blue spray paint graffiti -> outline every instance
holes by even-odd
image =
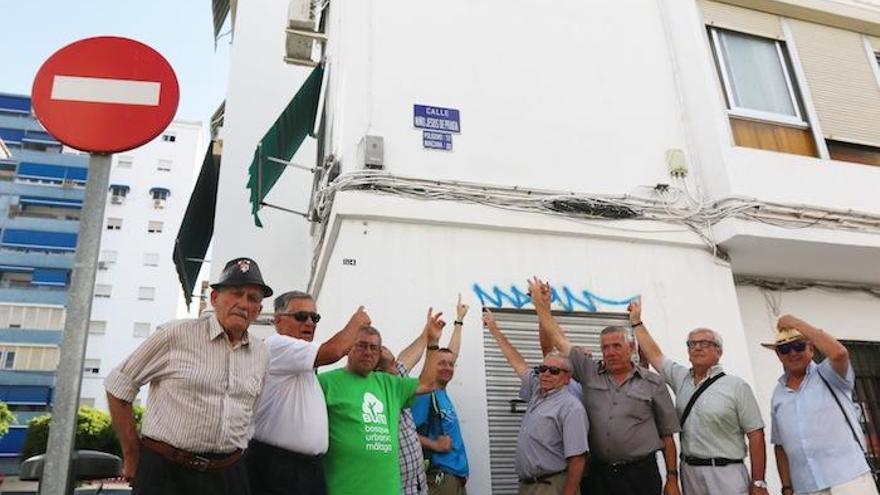
[[[566,286],[559,288],[551,287],[551,303],[559,303],[565,311],[571,311],[577,309],[593,312],[598,311],[599,305],[612,306],[626,306],[638,296],[633,296],[618,300],[601,297],[587,290],[582,290],[578,293]],[[474,283],[472,289],[480,301],[481,305],[496,308],[504,307],[506,304],[515,308],[520,309],[532,303],[526,291],[520,290],[517,286],[511,285],[509,290],[504,290],[495,285],[488,292],[479,283]]]

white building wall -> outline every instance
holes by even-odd
[[[116,262],[106,264],[106,269],[98,269],[95,283],[112,285],[111,297],[93,299],[91,321],[106,321],[106,333],[89,335],[86,359],[100,359],[99,373],[84,373],[81,395],[85,402],[93,400],[96,407],[107,409],[103,380],[112,369],[144,341],[144,337],[135,337],[133,331],[135,322],[150,323],[150,333],[160,324],[177,318],[179,308],[185,303],[171,255],[177,233],[205,151],[202,124],[196,122],[174,121],[163,134],[141,148],[114,155],[110,183],[131,186],[122,204],[114,204],[108,196],[100,251],[116,251]],[[170,190],[170,195],[161,209],[156,209],[150,191],[154,186]],[[106,229],[106,218],[123,218],[122,229],[117,231]],[[140,287],[154,288],[154,300],[138,300]],[[148,223],[152,221],[163,222],[162,233],[147,233]],[[158,266],[145,266],[146,253],[158,254]],[[171,160],[170,172],[157,170],[158,160]],[[119,161],[132,160],[132,168],[120,168]],[[163,135],[174,135],[174,142],[164,140]],[[139,397],[145,399],[145,388]]]
[[[245,255],[258,261],[267,284],[279,291],[303,287],[307,280],[311,251],[308,238],[308,224],[302,217],[264,207],[259,214],[266,228],[256,228],[250,210],[248,183],[248,170],[257,144],[287,105],[310,72],[308,68],[292,66],[283,62],[288,1],[284,0],[269,0],[257,2],[240,2],[237,7],[234,41],[232,46],[226,108],[223,130],[224,142],[217,203],[210,281],[216,280],[228,260]],[[299,211],[306,211],[313,177],[307,172],[290,169],[267,197],[267,202]],[[307,139],[294,158],[297,163],[313,166],[315,161],[315,140]]]
[[[402,176],[587,193],[632,194],[671,180],[664,157],[671,148],[685,151],[690,181],[713,199],[734,196],[879,213],[880,168],[735,147],[701,13],[695,1],[642,0],[583,2],[564,0],[549,8],[538,2],[445,2],[440,9],[402,0],[333,2],[328,21],[328,111],[327,152],[340,160],[343,174],[359,170],[358,146],[364,135],[383,136],[385,171]],[[725,338],[724,368],[754,385],[769,426],[769,395],[780,368],[772,354],[756,345],[770,334],[770,319],[751,288],[734,288],[732,272],[771,276],[802,274],[832,280],[859,280],[860,268],[877,257],[877,235],[831,230],[721,224],[712,233],[731,248],[733,267],[709,255],[703,243],[682,225],[645,222],[570,221],[555,216],[519,213],[454,202],[425,202],[351,191],[337,194],[325,225],[315,225],[320,252],[315,271],[308,275],[307,225],[296,216],[263,208],[264,230],[253,228],[245,185],[254,147],[309,73],[307,69],[283,65],[285,0],[239,5],[232,59],[215,238],[213,280],[229,257],[253,255],[276,291],[302,287],[307,277],[323,315],[319,340],[340,328],[358,305],[364,304],[391,349],[400,350],[422,327],[425,307],[441,305],[449,316],[459,291],[475,306],[466,322],[462,358],[450,391],[459,408],[473,472],[469,490],[490,494],[485,384],[478,306],[496,288],[510,294],[512,284],[524,293],[526,277],[537,274],[561,286],[619,301],[642,293],[646,318],[667,355],[684,362],[686,332],[699,325],[717,329]],[[412,127],[414,103],[460,109],[462,132],[453,136],[453,152],[422,150],[420,131]],[[809,292],[785,295],[792,312],[819,323],[850,308],[861,322],[877,312],[876,300]],[[268,198],[270,202],[304,211],[312,176],[288,169]],[[314,142],[308,139],[293,161],[312,164]],[[779,489],[772,453],[766,471],[773,490]],[[623,304],[607,306],[592,300],[600,310],[623,311]],[[832,2],[790,2],[816,6],[834,8]]]

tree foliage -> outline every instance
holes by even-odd
[[[7,404],[3,402],[0,402],[0,438],[8,432],[10,426],[15,423],[16,419],[15,415],[11,412]]]
[[[108,413],[89,406],[81,406],[78,411],[75,441],[75,449],[95,450],[114,454],[121,455],[121,448],[114,430]],[[28,423],[28,428],[23,447],[23,459],[35,455],[45,453],[47,447],[51,417],[49,413],[31,419]],[[134,411],[136,425],[139,431],[144,409],[140,406],[135,406]]]

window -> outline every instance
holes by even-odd
[[[139,287],[138,292],[138,299],[141,300],[150,300],[150,301],[154,300],[155,292],[155,287]]]
[[[107,270],[111,265],[116,264],[118,252],[114,250],[102,250],[99,257],[98,266],[98,270]]]
[[[2,369],[13,369],[14,367],[16,352],[11,350],[5,350],[0,356],[0,361],[2,365]]]
[[[173,133],[169,132],[162,135],[162,141],[165,142],[175,142],[176,140],[176,135]]]
[[[0,162],[0,181],[10,181],[14,180],[16,172],[17,167],[14,162]]]
[[[796,88],[790,73],[788,60],[783,43],[780,41],[712,28],[711,32],[718,64],[731,115],[735,115],[797,125],[806,125],[799,103]]]
[[[159,159],[157,162],[157,170],[160,171],[169,171],[171,170],[172,162],[171,160],[163,159]]]
[[[161,233],[163,230],[163,222],[159,221],[149,221],[148,224],[148,233]]]
[[[867,445],[867,454],[876,462],[880,461],[880,394],[880,352],[880,342],[852,341],[840,341],[849,351],[852,366],[855,376],[854,400],[861,410],[860,418]]]
[[[151,327],[150,323],[140,322],[135,322],[133,326],[133,337],[138,338],[144,338],[148,336],[150,331],[150,327]]]
[[[84,364],[84,374],[98,374],[100,371],[101,359],[85,359]]]
[[[134,159],[129,156],[119,156],[117,162],[117,168],[123,168],[128,169],[132,168]]]
[[[159,188],[152,188],[151,193],[152,199],[157,200],[166,200],[170,194],[170,190]]]
[[[92,320],[89,324],[88,331],[90,334],[101,335],[105,334],[106,330],[107,322],[103,321]]]
[[[106,229],[109,230],[121,230],[122,226],[122,219],[120,218],[108,218],[107,221],[107,225]]]
[[[122,204],[130,189],[130,187],[125,185],[114,184],[110,186],[110,199],[112,204]]]
[[[89,407],[94,407],[96,402],[95,398],[80,397],[79,406],[82,407],[84,406]]]
[[[0,328],[25,328],[35,330],[63,330],[64,322],[64,308],[60,307],[31,306],[23,305],[0,305]]]
[[[96,284],[94,292],[96,298],[110,298],[112,290],[112,285],[106,284]]]
[[[145,266],[158,266],[159,262],[159,253],[144,253],[144,262],[143,262]]]

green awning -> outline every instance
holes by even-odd
[[[220,156],[214,154],[213,143],[209,146],[199,175],[191,196],[176,238],[172,256],[186,301],[188,307],[192,300],[192,295],[202,263],[205,258],[213,233],[220,166]]]
[[[324,68],[320,65],[314,69],[288,105],[258,144],[249,168],[249,177],[247,188],[251,190],[250,197],[255,224],[262,227],[258,212],[265,198],[287,166],[276,162],[270,161],[270,157],[285,161],[290,161],[306,137],[314,128]]]
[[[226,18],[230,12],[230,0],[212,0],[212,7],[213,21],[215,44]]]

